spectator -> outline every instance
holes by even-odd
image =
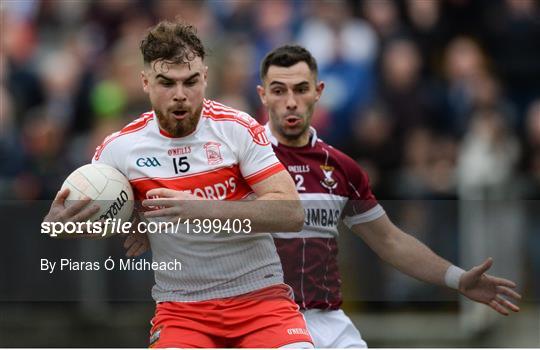
[[[350,135],[351,123],[355,112],[366,105],[371,100],[374,83],[374,66],[378,44],[375,33],[369,24],[361,19],[352,17],[352,12],[348,2],[340,1],[323,1],[314,3],[314,16],[305,22],[298,35],[298,42],[312,52],[319,63],[319,69],[321,80],[325,81],[329,93],[323,96],[320,106],[329,111],[329,120],[324,123],[327,127],[321,130],[321,135],[329,141],[339,147],[344,146],[344,142]]]

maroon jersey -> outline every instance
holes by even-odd
[[[337,261],[338,250],[337,246],[338,226],[339,220],[343,220],[349,228],[356,224],[372,221],[383,215],[384,211],[371,192],[367,175],[354,160],[317,138],[315,129],[311,128],[311,138],[309,144],[303,147],[289,147],[278,143],[267,125],[266,130],[278,158],[285,166],[294,180],[305,211],[305,220],[303,230],[297,233],[274,233],[274,239],[283,267],[285,282],[293,288],[296,302],[303,309],[338,309],[342,302],[340,276]]]

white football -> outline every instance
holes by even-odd
[[[108,165],[102,164],[87,164],[77,169],[71,173],[63,183],[62,188],[69,188],[70,192],[66,200],[66,206],[71,201],[81,200],[85,195],[93,201],[89,205],[96,204],[100,207],[99,211],[88,220],[93,221],[97,221],[101,219],[121,219],[123,222],[130,221],[133,211],[134,203],[134,196],[132,188],[127,178],[118,170]]]

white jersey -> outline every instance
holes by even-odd
[[[205,100],[199,122],[194,132],[185,137],[174,138],[160,129],[154,112],[146,113],[120,131],[112,134],[97,149],[92,162],[111,165],[120,171],[129,179],[137,200],[147,199],[146,192],[157,187],[190,192],[196,196],[218,200],[234,200],[245,199],[253,193],[251,186],[284,169],[276,157],[261,125],[248,115],[210,100]],[[264,233],[252,234],[168,232],[149,235],[154,262],[168,262],[177,259],[182,263],[182,270],[155,271],[155,285],[151,294],[156,301],[197,301],[238,295],[283,282],[282,269],[271,235]]]

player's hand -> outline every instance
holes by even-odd
[[[157,189],[153,189],[147,192],[147,197],[150,197],[150,199],[143,200],[142,205],[152,210],[144,212],[145,218],[166,217],[171,218],[171,221],[175,221],[179,218],[181,219],[202,218],[208,215],[208,204],[205,199],[182,191],[178,191],[165,188],[159,188]]]
[[[474,267],[461,276],[459,284],[459,292],[470,299],[487,305],[496,311],[505,316],[509,315],[509,310],[516,312],[520,310],[518,306],[505,298],[511,298],[517,300],[521,299],[521,295],[514,291],[516,284],[509,280],[488,275],[484,273],[493,265],[493,259],[489,258],[480,265]]]
[[[99,211],[99,206],[95,204],[89,205],[91,199],[87,197],[77,201],[68,207],[65,206],[65,201],[69,194],[69,188],[64,188],[58,192],[54,200],[48,213],[43,220],[45,222],[81,222],[87,220]]]
[[[123,246],[126,250],[126,257],[136,257],[141,255],[150,249],[150,245],[148,237],[145,233],[136,232],[128,235],[124,242]]]

